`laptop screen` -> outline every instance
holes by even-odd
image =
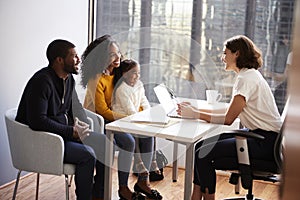
[[[165,104],[170,103],[172,99],[171,95],[168,90],[166,86],[163,84],[159,84],[158,86],[154,87],[154,91],[158,99],[160,104]]]
[[[153,88],[156,95],[158,99],[160,104],[164,105],[164,109],[165,108],[168,113],[176,108],[177,110],[177,103],[176,99],[172,98],[172,96],[171,94],[165,85],[163,83]],[[175,96],[174,93],[173,96]]]

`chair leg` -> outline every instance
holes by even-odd
[[[37,177],[36,190],[36,200],[38,200],[39,186],[40,173],[37,173]]]
[[[235,186],[235,194],[239,194],[240,192],[240,190],[241,180],[239,176],[237,184]]]
[[[14,193],[13,191],[13,196],[12,200],[15,200],[16,198],[17,191],[20,177],[22,171],[20,169],[17,174],[17,179],[15,184]]]
[[[70,180],[68,184],[68,185],[70,188],[72,183],[73,177],[75,175],[71,175]]]
[[[69,200],[69,180],[68,181],[69,177],[68,179],[68,175],[65,174],[65,182],[66,196],[66,200]]]
[[[250,188],[248,190],[248,194],[247,192],[246,199],[249,200],[253,200],[254,199],[254,195],[252,194],[252,190],[253,184],[251,181],[250,186]]]

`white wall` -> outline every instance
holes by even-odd
[[[60,38],[68,40],[76,45],[80,56],[87,44],[88,12],[88,1],[80,0],[26,0],[22,1],[18,0],[0,0],[0,58],[1,62],[0,71],[0,130],[0,186],[16,178],[16,171],[13,167],[11,162],[7,136],[3,117],[6,110],[12,107],[17,107],[21,95],[26,83],[35,71],[47,65],[47,60],[45,54],[47,45],[54,39]]]

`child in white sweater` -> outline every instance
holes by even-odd
[[[131,59],[128,59],[121,62],[120,67],[115,69],[114,74],[114,89],[112,103],[112,110],[118,113],[126,115],[131,115],[140,111],[150,108],[150,104],[145,95],[145,90],[143,84],[140,80],[140,68],[139,64],[135,61]],[[137,192],[141,192],[145,194],[148,198],[155,199],[162,199],[162,197],[158,191],[150,188],[149,179],[149,172],[153,154],[154,146],[154,137],[141,137],[135,136],[136,144],[135,150],[136,154],[135,158],[136,160],[136,167],[138,174],[138,182],[135,184],[134,189]]]

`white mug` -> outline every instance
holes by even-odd
[[[213,104],[219,102],[222,98],[222,94],[220,93],[216,90],[206,90],[206,97],[207,101],[209,104]]]

